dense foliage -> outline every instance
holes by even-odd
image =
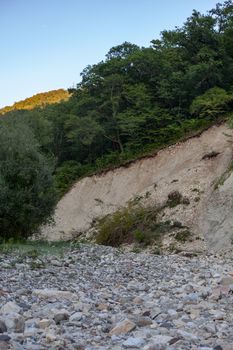
[[[30,128],[40,146],[39,152],[55,160],[55,181],[61,196],[75,180],[87,174],[126,162],[165,146],[205,128],[219,120],[227,118],[232,114],[233,98],[233,0],[228,0],[205,14],[194,11],[181,28],[170,31],[163,31],[159,40],[151,40],[151,47],[142,47],[126,42],[110,49],[105,60],[91,66],[87,66],[81,74],[82,79],[75,89],[70,89],[71,97],[66,101],[29,110],[12,111],[2,116],[3,123],[16,119]],[[11,140],[13,148],[18,146],[21,131],[19,129]],[[24,159],[24,150],[22,149],[22,163]],[[20,183],[17,192],[22,187]]]
[[[70,96],[69,92],[63,89],[59,89],[57,90],[53,90],[48,92],[40,93],[37,94],[31,97],[21,101],[15,103],[11,106],[7,106],[1,109],[0,110],[0,114],[4,114],[11,111],[16,110],[21,110],[21,109],[25,110],[30,110],[37,107],[41,106],[45,106],[48,104],[59,103],[57,102],[68,100]]]
[[[38,225],[44,222],[51,212],[55,204],[56,200],[51,168],[48,162],[39,150],[38,144],[29,128],[21,123],[1,122],[0,125],[0,222],[0,241],[10,238],[25,238],[29,235],[36,229]]]

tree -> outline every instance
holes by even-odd
[[[124,42],[124,43],[113,47],[110,49],[106,56],[107,59],[110,60],[114,58],[122,59],[126,59],[131,54],[140,50],[139,46],[136,45],[128,42]]]
[[[39,146],[31,130],[20,121],[14,123],[4,120],[0,122],[0,224],[0,240],[12,238],[26,238],[31,235],[38,226],[46,221],[53,210],[56,200],[56,196],[53,183],[52,171],[52,167],[39,150]]]
[[[218,117],[226,115],[231,109],[230,105],[232,104],[233,100],[233,95],[227,93],[225,90],[218,87],[211,88],[202,95],[197,97],[192,103],[190,109],[191,114],[196,116],[200,118],[206,118],[214,119]]]

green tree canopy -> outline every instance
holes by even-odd
[[[53,182],[51,166],[39,150],[39,146],[31,130],[21,122],[11,122],[5,120],[0,122],[0,223],[0,239],[7,239],[11,237],[24,238],[28,237],[36,228],[48,218],[52,211],[56,201],[56,197]]]

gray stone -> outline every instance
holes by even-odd
[[[7,335],[0,335],[0,341],[5,342],[6,342],[10,341],[11,337]]]
[[[83,315],[81,312],[77,312],[73,313],[70,317],[70,321],[76,321],[74,322],[79,321],[82,319]]]
[[[169,343],[172,338],[171,336],[165,335],[157,335],[153,337],[153,343],[149,344],[147,349],[150,350],[161,350],[165,349],[165,348]]]
[[[145,340],[141,338],[138,338],[130,337],[122,344],[124,348],[132,348],[141,349],[141,347],[145,344]]]
[[[233,277],[227,276],[225,277],[224,277],[218,282],[222,285],[225,286],[229,286],[233,284]]]
[[[0,320],[0,333],[3,333],[7,331],[7,328],[5,322],[2,320]]]
[[[0,312],[1,314],[6,315],[4,314],[9,314],[13,312],[15,313],[19,313],[21,309],[20,308],[16,303],[9,301],[11,302],[7,302],[6,304],[1,307]]]
[[[56,313],[55,313],[53,318],[56,324],[58,324],[62,321],[68,320],[69,318],[69,314],[66,310],[62,310],[60,311]]]
[[[25,318],[20,315],[16,313],[13,313],[6,315],[5,320],[4,319],[8,332],[10,332],[20,333],[24,332],[25,324]]]
[[[37,296],[38,298],[47,299],[53,298],[56,299],[65,299],[72,300],[77,299],[77,296],[75,294],[68,291],[64,291],[55,289],[51,289],[47,288],[45,289],[39,290],[41,289],[36,289],[33,291],[33,295]]]

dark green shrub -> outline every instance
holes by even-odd
[[[140,243],[142,243],[145,239],[145,235],[142,231],[138,230],[137,230],[133,232],[133,235],[136,241]]]
[[[176,234],[175,237],[176,240],[182,243],[184,243],[190,239],[191,233],[189,230],[183,230],[185,231],[181,231]]]
[[[118,246],[124,243],[132,243],[136,242],[145,246],[154,242],[160,243],[162,236],[172,228],[171,222],[158,222],[157,218],[160,208],[150,207],[145,208],[138,204],[136,206],[132,203],[125,208],[120,209],[114,213],[105,217],[99,221],[97,226],[98,230],[96,241],[99,244],[114,246]]]
[[[48,219],[54,207],[56,200],[56,194],[54,187],[52,173],[52,166],[42,154],[31,130],[26,126],[19,122],[10,122],[3,120],[0,124],[0,219],[0,240],[6,240],[10,238],[25,238],[32,234],[37,227]]]
[[[178,191],[173,191],[168,194],[168,196],[167,205],[171,208],[175,207],[183,202],[182,201],[183,198],[180,192]]]
[[[91,169],[90,165],[88,166],[82,165],[79,163],[75,161],[69,160],[71,161],[66,161],[60,166],[56,169],[55,176],[55,183],[59,196],[61,196],[66,193],[74,182],[76,181],[85,174],[86,175],[89,173],[87,172],[92,170]]]
[[[182,228],[183,226],[181,222],[179,221],[174,221],[173,223],[173,227],[176,228]]]

